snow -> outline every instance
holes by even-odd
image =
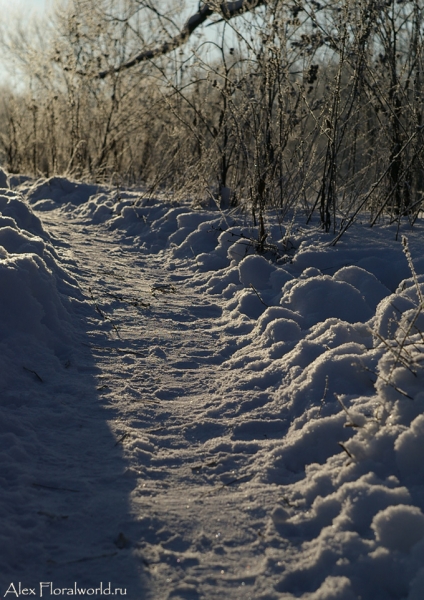
[[[411,548],[423,539],[424,535],[424,515],[417,506],[401,505],[391,506],[377,513],[372,522],[371,527],[374,530],[377,542],[383,546],[391,550],[406,553],[410,552]]]
[[[271,212],[265,216],[270,234],[263,252],[257,253],[258,231],[242,213],[144,197],[142,191],[98,187],[57,177],[38,181],[2,173],[0,180],[0,477],[2,492],[0,499],[0,593],[6,598],[18,597],[22,587],[38,597],[82,595],[122,595],[132,599],[190,599],[419,600],[424,584],[424,434],[423,315],[424,271],[422,223],[368,227],[365,215],[332,247],[332,237],[296,215],[287,230]]]

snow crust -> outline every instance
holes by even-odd
[[[412,272],[394,225],[354,225],[334,248],[318,226],[305,227],[300,217],[288,226],[279,226],[277,215],[267,214],[270,235],[263,253],[257,253],[258,232],[243,215],[143,198],[139,192],[101,189],[60,178],[36,182],[11,176],[0,193],[0,386],[0,440],[1,594],[12,581],[27,581],[29,587],[50,579],[67,588],[77,580],[93,587],[100,578],[126,587],[128,598],[208,598],[338,600],[418,600],[424,587],[424,400],[422,295],[424,291],[423,225],[402,226],[416,272]]]

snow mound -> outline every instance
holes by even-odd
[[[336,272],[334,275],[334,279],[351,285],[359,291],[372,311],[374,311],[383,298],[384,298],[390,294],[389,289],[378,280],[377,277],[363,268],[355,266],[351,266],[349,267],[344,267]]]
[[[98,192],[100,186],[76,182],[70,180],[64,177],[56,177],[58,176],[47,179],[40,179],[34,183],[30,182],[23,182],[20,187],[20,191],[25,192],[29,202],[39,210],[49,210],[59,204],[66,204],[79,205],[85,203],[90,197]]]
[[[0,261],[0,312],[2,316],[2,321],[0,325],[0,342],[19,334],[33,337],[45,343],[53,336],[62,337],[65,332],[64,325],[69,318],[62,299],[57,288],[55,278],[43,260],[38,255],[25,250],[22,254],[16,253],[9,253]],[[0,244],[3,244],[3,230],[0,228]]]
[[[35,215],[28,205],[23,202],[16,194],[10,195],[0,194],[0,213],[2,219],[0,223],[1,226],[7,225],[15,229],[19,229],[24,230],[29,233],[44,238],[48,237],[42,226],[40,219]]]
[[[77,284],[63,269],[58,263],[58,258],[54,249],[48,241],[49,237],[42,227],[41,222],[28,205],[18,196],[8,197],[0,195],[0,312],[2,316],[0,326],[1,363],[0,380],[4,383],[14,377],[22,377],[22,368],[29,364],[43,372],[42,362],[51,351],[53,357],[62,356],[70,346],[73,333],[71,301],[81,297]]]
[[[417,506],[402,505],[390,506],[384,510],[377,513],[373,519],[371,526],[375,533],[377,541],[387,549],[406,553],[409,552],[414,545],[424,538],[424,515]]]
[[[308,327],[332,317],[351,323],[368,321],[374,314],[367,304],[364,298],[358,289],[349,283],[335,279],[329,276],[310,277],[305,281],[298,281],[282,299],[282,305],[302,315]]]

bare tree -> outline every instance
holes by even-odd
[[[116,72],[133,67],[138,64],[168,53],[186,43],[195,30],[205,23],[212,15],[217,14],[224,20],[228,20],[252,10],[265,3],[265,0],[238,0],[231,2],[206,2],[203,6],[199,6],[199,10],[187,20],[179,33],[163,43],[156,47],[142,51],[134,57],[122,64],[110,70],[103,71],[99,73],[99,77],[103,78],[112,72]],[[151,10],[160,17],[161,15],[151,2],[138,2],[138,8],[142,6]]]
[[[144,183],[149,194],[164,189],[201,203],[209,199],[245,204],[258,228],[258,250],[266,249],[266,212],[271,206],[283,218],[293,210],[304,210],[306,219],[318,218],[325,231],[344,232],[361,210],[370,210],[372,224],[384,213],[398,220],[405,214],[413,221],[420,212],[424,196],[423,91],[424,39],[423,28],[424,0],[361,0],[307,0],[239,0],[235,2],[204,1],[189,19],[181,1],[165,0],[67,0],[67,7],[57,13],[50,37],[20,34],[1,47],[13,53],[23,74],[19,93],[4,94],[0,132],[0,149],[10,169],[42,174],[64,173],[105,181],[118,175],[130,182]]]

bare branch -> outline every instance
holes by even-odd
[[[103,79],[109,74],[118,72],[122,70],[130,68],[138,64],[166,54],[183,45],[197,28],[203,24],[207,19],[215,13],[221,13],[226,21],[243,13],[248,12],[261,5],[266,3],[266,0],[238,0],[231,2],[223,2],[219,4],[212,2],[205,3],[198,11],[187,20],[180,33],[157,47],[152,49],[143,51],[130,60],[116,68],[99,73],[99,78]]]

